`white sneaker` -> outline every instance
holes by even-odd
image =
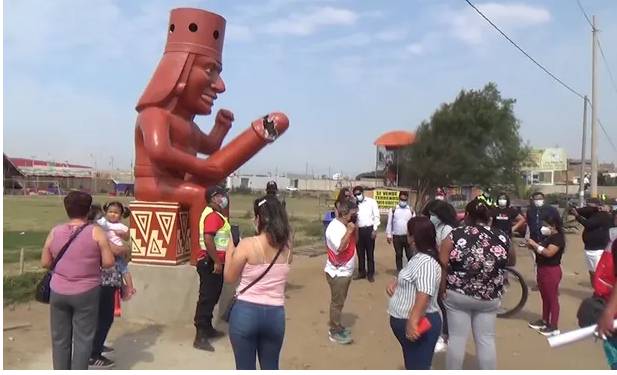
[[[446,352],[447,350],[447,344],[441,335],[440,337],[439,337],[434,350],[435,353]]]

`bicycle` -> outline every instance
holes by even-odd
[[[528,287],[522,275],[513,267],[506,267],[504,275],[504,284],[500,307],[497,314],[498,318],[507,318],[519,312],[523,308],[527,301],[529,292]]]

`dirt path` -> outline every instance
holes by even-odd
[[[402,369],[402,357],[400,347],[391,332],[386,311],[387,299],[384,289],[394,267],[394,252],[385,242],[382,235],[379,240],[376,252],[377,269],[376,282],[372,284],[362,281],[353,282],[344,311],[344,323],[352,327],[355,342],[348,346],[337,346],[329,342],[327,335],[327,317],[329,292],[323,271],[324,256],[311,257],[297,256],[293,265],[288,287],[286,336],[281,359],[281,367],[287,369]],[[118,319],[114,325],[109,340],[116,349],[115,359],[118,369],[234,369],[233,355],[227,337],[215,342],[216,353],[207,353],[195,350],[191,346],[194,331],[192,327],[162,327],[130,324]],[[545,338],[526,327],[527,321],[538,318],[540,300],[538,292],[530,292],[529,299],[524,309],[511,319],[498,319],[497,331],[498,369],[607,369],[601,345],[590,340],[559,349],[550,349]],[[4,369],[51,369],[48,307],[35,303],[4,309],[4,325],[22,322],[32,323],[32,327],[4,332]],[[591,294],[579,234],[568,236],[568,247],[564,259],[564,278],[561,285],[561,310],[560,327],[562,331],[576,328],[576,310],[581,299]],[[517,247],[519,261],[517,267],[530,282],[533,275],[530,257],[525,249]],[[465,368],[476,368],[474,350],[470,340]],[[444,369],[444,354],[437,354],[432,368]]]

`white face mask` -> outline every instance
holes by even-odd
[[[409,203],[405,201],[401,201],[400,200],[399,205],[402,208],[406,208],[408,204]]]
[[[227,208],[229,202],[227,197],[221,197],[219,205],[223,209]]]
[[[502,199],[498,200],[498,205],[501,207],[506,207],[507,203],[507,200],[505,199]]]
[[[544,200],[542,199],[537,199],[539,200],[534,200],[534,203],[536,207],[542,207],[544,204]]]
[[[437,195],[435,198],[437,200],[441,200],[442,202],[445,198],[445,197],[441,195]]]
[[[616,240],[617,240],[617,227],[613,227],[609,229],[609,236],[611,243]]]
[[[430,220],[433,224],[436,227],[441,224],[441,220],[435,215],[430,215]]]
[[[541,234],[544,236],[549,236],[551,233],[551,229],[549,227],[543,226],[542,226],[540,230]]]
[[[362,194],[359,194],[355,195],[356,199],[358,202],[362,202],[364,199],[364,195]]]

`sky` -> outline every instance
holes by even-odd
[[[461,89],[480,89],[489,81],[495,82],[504,97],[515,99],[521,137],[533,147],[564,147],[569,157],[580,158],[583,101],[559,85],[513,47],[462,0],[395,0],[391,1],[321,0],[211,1],[23,0],[4,2],[4,143],[4,152],[11,156],[86,164],[102,169],[130,168],[134,155],[134,126],[137,113],[134,108],[163,53],[170,9],[185,6],[206,9],[222,15],[227,21],[223,54],[223,76],[227,89],[216,101],[213,112],[225,107],[235,113],[235,121],[225,143],[246,129],[253,120],[271,111],[283,111],[291,118],[288,132],[239,169],[241,173],[264,173],[287,172],[323,174],[339,172],[350,175],[375,169],[374,139],[389,130],[414,130],[444,102],[452,101]],[[501,1],[473,2],[534,58],[578,92],[591,95],[591,31],[575,0]],[[617,80],[617,0],[580,0],[589,15],[597,15],[599,37],[610,69]],[[598,52],[599,91],[598,117],[617,146],[617,85],[612,85],[606,65]],[[617,153],[600,130],[598,152],[600,161],[617,162]],[[214,122],[214,115],[197,117],[196,122],[207,133]]]

